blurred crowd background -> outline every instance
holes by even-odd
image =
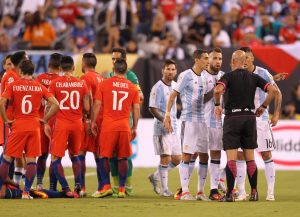
[[[282,44],[291,44],[300,40],[300,0],[75,0],[0,0],[0,52],[7,52],[15,50],[60,50],[76,54],[85,52],[110,53],[113,47],[125,47],[127,52],[137,54],[141,57],[149,57],[161,60],[169,58],[180,60],[187,58],[198,47],[208,48],[213,47],[219,47],[224,48],[246,46],[258,46]],[[290,119],[299,119],[300,111],[300,84],[295,87],[289,102],[283,108],[283,118]]]

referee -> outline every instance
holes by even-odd
[[[223,130],[223,144],[227,157],[226,173],[227,181],[227,192],[222,201],[230,202],[234,202],[234,197],[232,193],[234,186],[234,182],[236,177],[237,169],[236,165],[237,153],[238,148],[242,148],[247,164],[247,171],[251,189],[250,201],[258,201],[257,184],[257,167],[254,158],[254,150],[257,146],[256,116],[261,116],[274,97],[277,90],[263,79],[254,73],[249,73],[244,67],[246,56],[244,51],[238,50],[233,53],[231,63],[232,71],[224,75],[217,83],[217,85],[214,90],[215,114],[217,118],[221,118],[222,108],[219,101],[223,92],[224,94],[225,114]],[[262,105],[255,111],[254,99],[257,86],[268,93],[266,99]]]

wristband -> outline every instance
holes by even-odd
[[[170,112],[166,112],[165,115],[166,116],[170,116]]]
[[[262,107],[265,109],[267,109],[267,105],[266,107],[263,103],[261,106]]]
[[[220,106],[220,103],[216,103],[215,101],[214,105],[216,106]]]
[[[91,123],[91,120],[90,119],[86,119],[85,122],[87,123]]]

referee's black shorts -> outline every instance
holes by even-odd
[[[235,149],[241,148],[244,149],[255,149],[258,147],[257,144],[257,138],[256,121],[256,117],[254,114],[246,115],[240,115],[236,114],[232,115],[226,115],[224,119],[223,134],[223,146],[224,150]]]

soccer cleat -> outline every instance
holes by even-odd
[[[30,195],[34,197],[34,198],[47,199],[48,199],[48,196],[45,192],[32,189],[30,191]]]
[[[275,198],[273,194],[268,194],[266,198],[267,201],[275,201]]]
[[[118,196],[119,191],[117,186],[113,186],[112,189],[113,192],[112,197],[117,198]]]
[[[218,188],[222,193],[226,193],[227,189],[226,190],[225,180],[221,179],[219,181]]]
[[[134,194],[133,191],[133,187],[131,186],[125,186],[125,191],[126,195],[131,196],[135,195]]]
[[[182,194],[182,188],[181,188],[177,189],[177,190],[174,195],[174,199],[176,200],[180,200],[180,198]]]
[[[156,178],[154,174],[150,174],[148,177],[149,180],[153,187],[153,189],[156,194],[160,194],[161,190],[159,187],[159,179]]]
[[[206,201],[210,201],[210,199],[202,192],[198,192],[196,196],[196,199],[199,200]]]
[[[67,188],[63,189],[64,196],[67,198],[74,198],[74,194],[70,189],[69,187],[65,187]]]
[[[209,197],[210,200],[217,201],[221,199],[222,197],[222,196],[217,189],[211,189]]]
[[[87,197],[86,189],[85,188],[81,188],[80,193],[79,194],[81,198],[86,197]]]
[[[123,187],[119,187],[118,192],[118,198],[125,198],[126,196],[125,188]]]
[[[245,193],[241,194],[239,194],[235,195],[235,201],[246,201],[247,198],[247,194]]]
[[[109,196],[113,194],[113,191],[110,184],[107,184],[103,186],[103,187],[100,191],[99,199],[100,198],[101,198]]]
[[[224,195],[224,197],[223,197],[218,201],[221,202],[235,202],[235,198],[233,194],[228,194],[230,195]]]
[[[22,195],[22,199],[32,200],[33,198],[34,197],[30,196],[28,192],[23,192]]]
[[[165,190],[159,194],[161,195],[159,196],[167,197],[171,197],[175,194],[174,193],[167,189]]]
[[[36,190],[39,191],[43,190],[44,188],[43,189],[43,184],[37,184]]]
[[[259,197],[258,196],[258,191],[257,193],[256,189],[253,189],[251,192],[250,196],[249,201],[258,201]]]
[[[101,194],[100,191],[101,190],[98,190],[94,192],[91,196],[95,198],[99,198]]]
[[[76,184],[74,188],[74,193],[73,191],[74,198],[80,198],[81,187],[80,184]]]
[[[181,194],[180,200],[197,200],[189,193],[191,192],[184,192],[183,194],[182,192],[182,196]]]

